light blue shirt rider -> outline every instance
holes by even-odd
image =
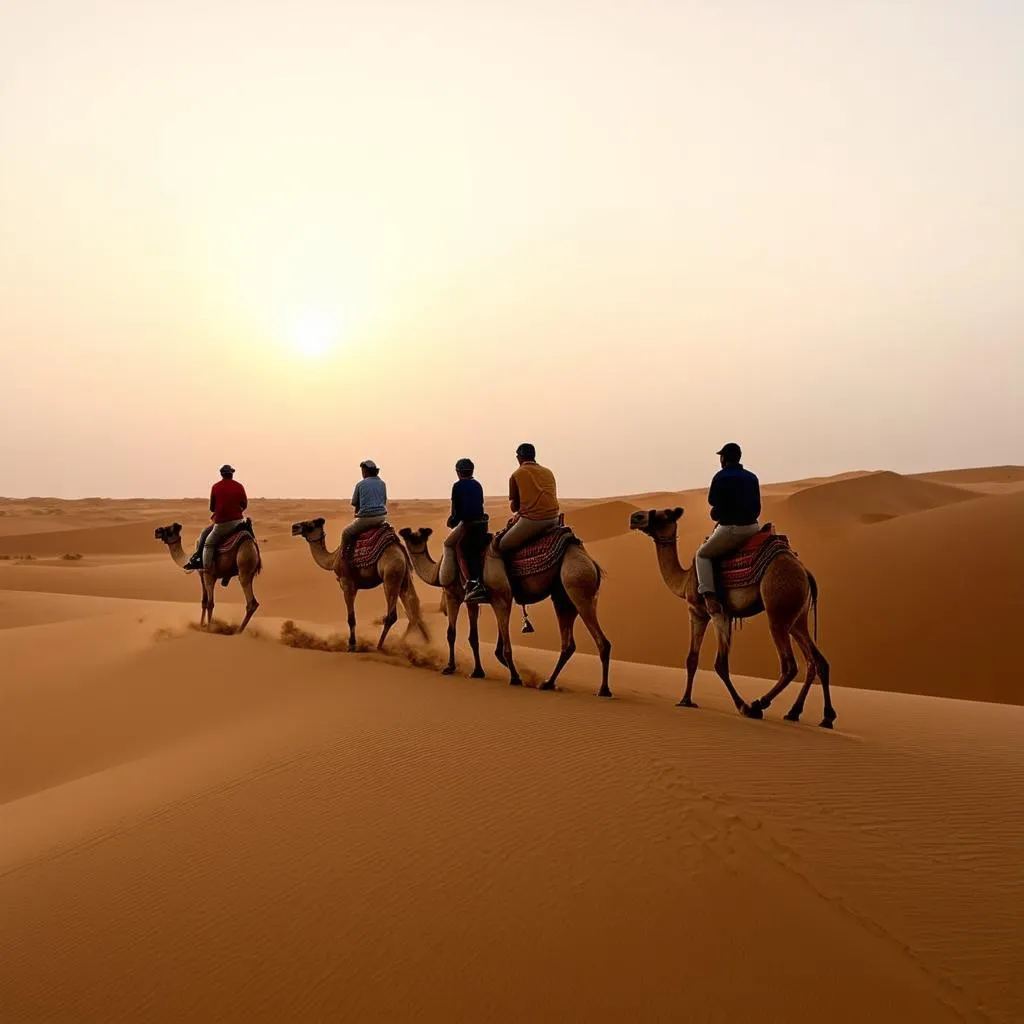
[[[352,504],[355,509],[356,518],[363,518],[385,516],[387,512],[387,492],[385,482],[378,477],[369,476],[357,482],[352,499]]]

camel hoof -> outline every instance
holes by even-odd
[[[695,702],[689,699],[683,698],[676,705],[676,707],[680,707],[698,709],[699,705]]]
[[[820,728],[832,730],[833,728],[833,721],[827,718],[822,720],[819,724]]]
[[[599,697],[609,699],[613,697],[613,694],[610,688],[605,687],[600,690],[597,695]]]
[[[481,679],[486,678],[486,672],[481,668],[476,668],[471,674],[470,678],[475,679]]]
[[[509,685],[515,687],[522,686],[522,680],[518,678],[510,679]]]
[[[790,712],[783,716],[785,721],[795,722],[799,722],[801,713],[799,712],[790,711]]]
[[[449,665],[442,669],[441,672],[442,675],[447,676],[453,675],[456,671],[455,666]]]
[[[552,691],[556,689],[555,681],[551,680],[548,680],[537,686],[537,689],[541,691]]]
[[[743,705],[740,710],[743,715],[751,719],[758,720],[763,719],[763,711],[759,704],[756,701],[754,704],[748,705]]]

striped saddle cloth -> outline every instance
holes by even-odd
[[[390,524],[386,523],[357,537],[350,560],[353,568],[360,570],[374,567],[384,551],[391,546],[399,543],[398,535]]]
[[[775,534],[772,523],[767,523],[760,531],[752,537],[736,552],[718,562],[716,566],[719,587],[723,590],[740,589],[758,585],[772,561],[780,554],[791,549],[788,539],[785,535]]]
[[[543,573],[553,568],[560,563],[567,548],[571,545],[578,545],[582,543],[570,527],[561,525],[529,542],[505,559],[509,576],[518,578]],[[514,518],[509,520],[506,530],[515,522]]]
[[[249,539],[255,541],[255,537],[251,520],[247,519],[235,532],[231,534],[220,543],[215,551],[217,556],[228,554],[235,550],[240,543],[245,539]]]

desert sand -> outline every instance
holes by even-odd
[[[1024,468],[1003,467],[911,476],[871,472],[764,486],[765,516],[784,532],[821,584],[821,647],[832,663],[837,730],[819,731],[820,692],[812,692],[803,724],[782,722],[785,697],[758,723],[736,716],[717,677],[703,670],[696,681],[700,710],[676,710],[687,638],[684,606],[663,587],[650,541],[627,530],[632,510],[683,505],[680,552],[686,562],[709,526],[702,492],[670,492],[566,503],[569,518],[605,571],[600,618],[613,643],[612,702],[593,697],[600,674],[586,633],[555,694],[509,688],[491,653],[494,617],[484,609],[487,680],[440,676],[444,628],[436,591],[416,583],[435,640],[429,648],[404,645],[401,622],[386,653],[345,654],[333,636],[344,620],[338,586],[289,532],[292,521],[326,515],[333,546],[347,513],[343,501],[252,501],[265,563],[251,635],[199,634],[199,583],[178,571],[152,530],[179,520],[190,543],[205,519],[205,501],[0,500],[0,906],[0,1017],[3,1021],[354,1020],[1024,1021],[1024,752],[1024,685],[1017,629],[1024,553],[1012,542],[980,561],[979,538],[1010,538],[1024,519]],[[761,694],[778,669],[762,620],[736,634],[732,664],[746,698]],[[545,605],[530,612],[538,632],[514,638],[529,680],[544,678],[558,645],[554,617]],[[394,501],[394,525],[443,529],[445,501]],[[376,639],[380,591],[359,595],[360,634]],[[220,590],[217,614],[230,625],[242,616],[240,589]]]

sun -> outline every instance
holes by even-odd
[[[297,354],[310,359],[321,358],[329,354],[340,340],[340,332],[337,320],[320,313],[307,313],[295,318],[287,332],[287,344],[289,349]]]

